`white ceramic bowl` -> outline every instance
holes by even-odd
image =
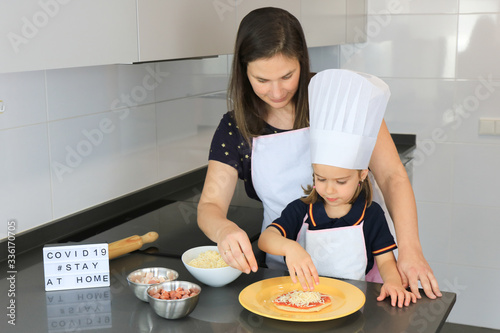
[[[241,271],[231,267],[213,268],[199,268],[193,267],[188,264],[191,260],[195,259],[201,253],[211,250],[219,252],[217,246],[202,246],[190,249],[183,253],[181,259],[187,270],[199,281],[207,285],[214,287],[220,287],[232,282],[241,275]]]

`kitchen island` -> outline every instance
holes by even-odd
[[[262,317],[243,308],[238,301],[239,293],[247,286],[260,280],[287,275],[284,271],[261,268],[255,273],[243,274],[233,282],[223,287],[216,288],[207,286],[196,281],[185,268],[179,258],[154,255],[139,251],[114,259],[110,261],[110,287],[45,292],[42,256],[41,251],[33,251],[22,255],[17,260],[17,264],[20,268],[15,275],[15,280],[2,279],[0,283],[1,289],[6,293],[9,288],[15,288],[15,326],[8,323],[9,317],[5,315],[0,324],[0,332],[82,332],[88,330],[96,332],[293,332],[431,332],[439,332],[456,300],[455,293],[444,292],[442,297],[436,300],[431,300],[425,297],[408,307],[403,309],[391,307],[389,301],[377,302],[376,298],[380,290],[380,284],[349,280],[345,281],[359,288],[366,295],[366,303],[361,309],[350,315],[342,318],[319,322],[300,323],[284,321]],[[137,299],[127,285],[126,275],[139,267],[169,267],[179,272],[179,279],[198,283],[202,289],[198,305],[188,317],[175,320],[168,320],[157,316],[148,304]],[[3,297],[3,310],[8,314],[9,299]]]
[[[238,301],[239,292],[256,281],[287,275],[287,272],[260,267],[257,273],[243,274],[228,286],[213,288],[199,283],[202,289],[198,306],[188,317],[176,320],[166,320],[156,315],[148,304],[137,299],[127,285],[126,276],[135,269],[149,267],[166,267],[176,270],[180,275],[179,279],[198,283],[185,268],[180,259],[181,254],[191,247],[214,244],[198,229],[196,221],[196,208],[203,184],[205,170],[199,170],[155,187],[66,218],[16,238],[15,266],[10,268],[5,254],[0,277],[0,286],[3,293],[2,304],[5,314],[0,324],[0,332],[81,332],[89,330],[97,332],[317,332],[438,332],[444,323],[456,300],[455,293],[444,292],[442,297],[432,301],[424,296],[417,303],[402,309],[392,307],[388,300],[381,302],[376,301],[381,285],[362,281],[345,280],[360,289],[366,295],[366,302],[361,309],[343,318],[319,322],[302,323],[290,322],[262,317],[243,308]],[[110,261],[110,286],[106,287],[44,292],[43,244],[56,243],[60,245],[109,243],[133,235],[142,235],[150,231],[159,232],[159,239],[134,252]],[[240,186],[232,202],[227,216],[246,231],[256,252],[263,212],[260,203],[246,199]],[[400,156],[407,155],[414,147],[414,136],[409,143],[403,142],[397,145]]]

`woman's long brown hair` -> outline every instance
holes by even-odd
[[[303,30],[298,20],[288,12],[282,9],[270,7],[255,9],[244,17],[240,24],[237,35],[228,92],[228,108],[234,110],[235,120],[240,132],[250,145],[252,137],[261,135],[265,124],[264,120],[267,112],[266,103],[255,94],[247,77],[247,66],[250,62],[260,59],[268,59],[276,55],[282,55],[286,57],[297,59],[300,65],[300,74],[298,88],[292,100],[295,106],[295,118],[293,128],[297,129],[309,126],[308,92],[308,85],[310,77],[310,69],[308,52]]]

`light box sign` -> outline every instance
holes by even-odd
[[[45,291],[75,289],[101,287],[110,287],[110,282],[109,265],[108,244],[105,243],[101,244],[67,245],[44,246],[43,251],[45,286]]]

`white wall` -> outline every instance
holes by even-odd
[[[4,227],[0,228],[0,239],[6,237],[8,220],[16,219],[18,233],[118,197],[164,180],[206,165],[211,137],[222,115],[227,109],[224,97],[208,98],[204,95],[226,90],[228,77],[228,55],[216,58],[130,65],[118,65],[0,74],[0,97],[6,110],[0,114],[0,218]]]
[[[497,286],[500,275],[500,176],[500,136],[478,136],[479,117],[500,119],[500,2],[496,0],[466,0],[420,1],[368,0],[368,43],[341,46],[339,53],[341,67],[372,73],[384,79],[391,87],[392,95],[385,118],[392,133],[417,133],[418,146],[415,158],[413,182],[418,206],[420,235],[425,255],[434,270],[442,289],[457,292],[457,302],[449,317],[450,322],[500,329],[500,290]]]

